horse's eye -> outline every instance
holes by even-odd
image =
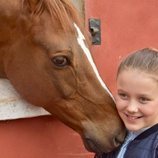
[[[52,58],[52,61],[56,66],[60,67],[64,67],[70,64],[70,63],[67,57],[63,56],[57,56]]]

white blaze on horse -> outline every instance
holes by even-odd
[[[0,3],[0,77],[4,79],[8,79],[21,97],[29,103],[35,106],[43,108],[71,128],[78,132],[82,138],[86,148],[90,151],[99,152],[109,152],[115,148],[123,141],[125,134],[125,129],[123,124],[119,117],[111,94],[100,77],[89,50],[88,41],[86,33],[77,12],[69,0],[1,0]]]

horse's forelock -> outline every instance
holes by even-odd
[[[73,6],[71,1],[69,0],[22,0],[22,8],[25,9],[27,8],[27,12],[28,10],[32,16],[40,15],[45,9],[50,14],[53,20],[55,19],[56,23],[60,23],[59,24],[64,31],[65,31],[69,30],[74,29],[73,26],[73,22],[80,26],[82,29],[82,26],[83,22],[82,22],[80,17],[77,12],[76,8]]]
[[[52,18],[56,18],[62,27],[62,29],[66,31],[68,29],[72,28],[73,27],[72,22],[72,21],[76,23],[78,25],[82,24],[80,17],[79,17],[76,9],[69,0],[45,0],[45,4],[46,8],[49,12],[51,14]]]

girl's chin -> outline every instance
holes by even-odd
[[[142,129],[139,129],[127,128],[127,130],[132,132],[136,132]]]
[[[138,127],[133,125],[129,125],[125,124],[126,128],[130,131],[134,131],[133,132],[141,130],[143,127]]]

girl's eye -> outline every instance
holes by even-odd
[[[128,99],[128,98],[127,94],[123,93],[118,93],[118,95],[121,99],[125,100]]]
[[[149,101],[151,100],[145,97],[140,97],[139,100],[140,103],[144,104],[148,102]]]

